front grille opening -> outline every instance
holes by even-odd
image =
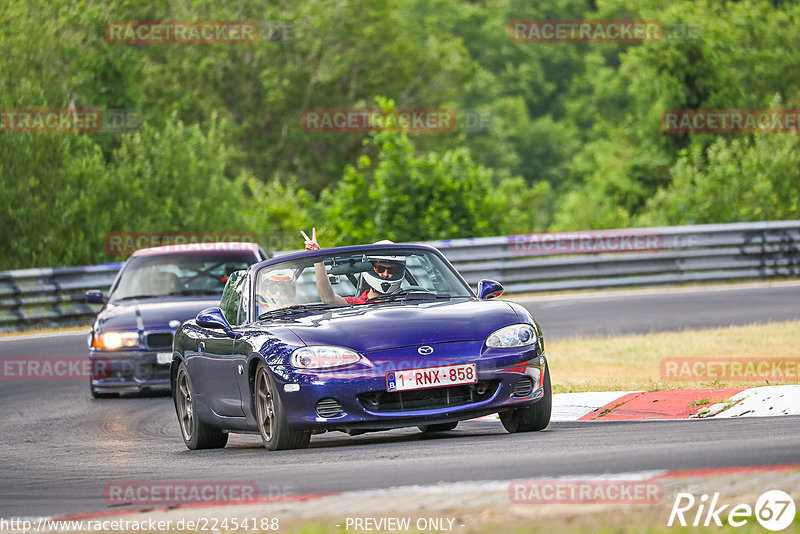
[[[491,399],[500,383],[496,380],[491,381],[480,381],[476,384],[463,385],[394,392],[379,391],[363,394],[358,396],[359,401],[365,409],[375,412],[395,412],[432,409],[466,405]]]
[[[515,384],[512,396],[514,397],[518,397],[522,398],[530,396],[533,389],[533,382],[532,378],[528,377],[524,377]]]
[[[172,333],[155,333],[147,335],[147,343],[148,347],[155,349],[170,348],[172,347],[173,337]]]
[[[330,398],[326,398],[319,401],[316,405],[317,414],[321,417],[326,418],[333,418],[341,416],[343,414],[343,410],[340,404],[337,400]]]

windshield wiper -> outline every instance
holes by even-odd
[[[183,290],[175,291],[164,294],[163,296],[170,296],[193,295],[221,295],[221,292],[210,289],[185,289]]]
[[[136,295],[114,298],[110,301],[114,302],[138,299],[142,299],[161,298],[174,296],[195,295],[212,295],[216,296],[221,294],[219,292],[208,289],[187,289],[168,293],[152,294],[146,294]]]
[[[140,299],[159,298],[165,295],[145,294],[141,295],[137,295],[121,297],[117,297],[110,300],[112,302],[131,300],[136,299]]]
[[[273,310],[267,311],[259,315],[258,319],[261,320],[303,312],[337,308],[341,308],[343,306],[323,303],[316,303],[314,304],[299,304],[280,308]]]
[[[368,301],[367,304],[397,301],[423,301],[448,300],[452,297],[447,294],[439,294],[416,290],[402,290],[389,295],[377,297]]]

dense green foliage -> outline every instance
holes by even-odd
[[[255,232],[270,250],[301,247],[300,230],[316,226],[323,246],[391,239],[398,241],[497,235],[535,231],[800,218],[800,140],[793,133],[669,134],[661,131],[660,116],[667,109],[800,109],[800,3],[775,1],[561,0],[537,4],[528,0],[260,0],[232,4],[201,0],[185,3],[133,0],[6,0],[0,7],[0,108],[121,108],[135,111],[143,123],[127,132],[0,132],[0,269],[85,264],[114,260],[103,249],[103,235],[113,231],[210,231]],[[260,22],[261,38],[250,44],[112,44],[103,39],[104,24],[116,20],[252,20]],[[663,21],[666,39],[653,43],[522,43],[509,38],[508,23],[520,19],[642,19]],[[314,132],[302,128],[301,113],[311,108],[451,108],[459,119],[455,130],[436,132]],[[481,128],[464,128],[468,117],[484,120]]]

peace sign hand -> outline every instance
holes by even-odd
[[[312,236],[311,238],[303,231],[300,232],[302,236],[305,240],[305,250],[310,251],[320,250],[320,247],[317,241],[316,230],[314,226],[312,229]]]

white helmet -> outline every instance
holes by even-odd
[[[405,276],[405,258],[400,258],[392,256],[373,256],[365,259],[373,265],[373,269],[364,272],[363,277],[367,284],[375,291],[380,294],[389,294],[395,292],[400,286]]]

